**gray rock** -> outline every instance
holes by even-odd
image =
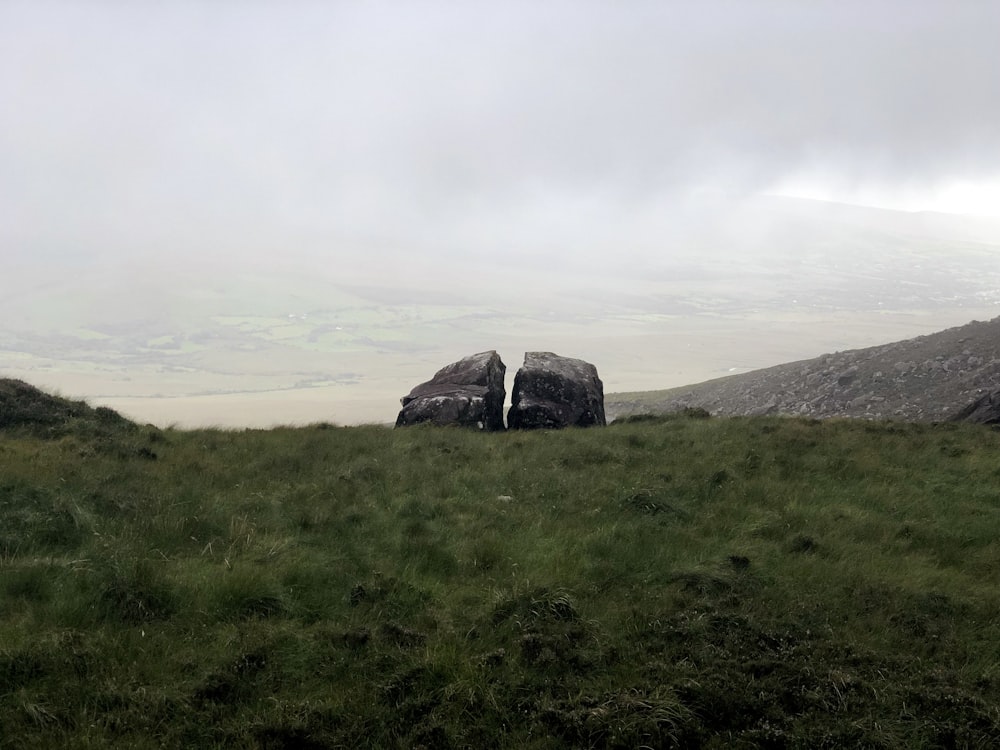
[[[512,397],[512,405],[508,413],[508,424],[511,429],[526,429],[601,426],[606,425],[603,386],[595,366],[582,360],[564,357],[548,352],[527,352],[522,366],[515,376]]]
[[[397,427],[427,422],[439,425],[457,425],[487,431],[500,431],[504,430],[503,407],[505,398],[504,379],[506,368],[496,351],[488,351],[466,357],[439,370],[431,380],[417,386],[406,396],[401,399],[402,408],[395,423]]]
[[[844,387],[850,385],[855,379],[859,370],[858,366],[852,366],[841,372],[837,379],[838,386]]]
[[[990,425],[1000,423],[1000,390],[996,390],[982,396],[951,416],[948,421],[960,421]]]

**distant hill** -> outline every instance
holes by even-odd
[[[683,387],[660,391],[608,394],[605,406],[610,419],[638,413],[666,413],[699,406],[713,414],[738,416],[780,414],[821,418],[840,417],[918,421],[937,421],[947,419],[977,399],[1000,386],[1000,317],[986,322],[977,321],[929,335],[873,347],[839,352]]]

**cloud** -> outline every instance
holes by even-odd
[[[471,247],[550,247],[627,233],[639,245],[663,228],[657,216],[701,190],[753,193],[795,179],[929,190],[942,183],[996,178],[1000,171],[1000,89],[994,83],[1000,64],[1000,8],[993,3],[889,2],[555,2],[541,3],[374,2],[370,3],[4,3],[0,14],[0,118],[0,210],[7,233],[33,246],[71,243],[83,252],[151,252],[227,247],[231,253],[282,246],[291,237],[317,245],[366,240],[427,252],[468,252]]]

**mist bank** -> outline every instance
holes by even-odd
[[[669,388],[837,351],[881,344],[996,316],[1000,295],[1000,228],[992,221],[936,214],[914,214],[782,198],[740,204],[685,206],[657,246],[628,245],[624,229],[620,253],[603,241],[564,245],[549,253],[471,251],[466,255],[411,255],[394,243],[295,246],[264,252],[208,255],[200,261],[185,252],[125,256],[111,252],[99,261],[50,264],[41,256],[18,255],[0,282],[0,311],[6,323],[0,337],[0,374],[121,410],[136,419],[161,424],[243,426],[329,421],[347,424],[393,421],[400,397],[443,365],[474,352],[498,349],[513,376],[525,350],[553,351],[595,363],[609,393]]]

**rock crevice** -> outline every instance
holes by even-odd
[[[527,352],[522,366],[515,376],[511,407],[508,413],[508,426],[512,429],[526,429],[601,426],[606,424],[603,387],[595,366],[582,360],[559,356],[550,352]],[[432,379],[417,386],[401,400],[402,407],[396,421],[397,427],[423,423],[464,426],[486,431],[504,431],[503,408],[506,393],[504,387],[505,367],[496,351],[488,351],[466,357],[439,370]]]

